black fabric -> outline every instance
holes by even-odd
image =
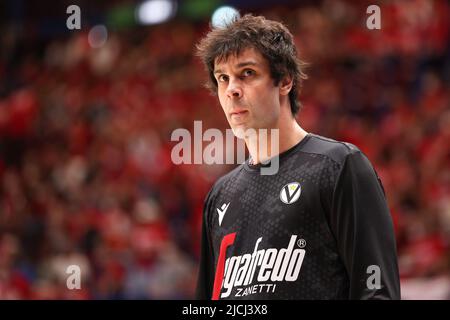
[[[396,247],[393,226],[381,182],[369,161],[356,146],[309,133],[302,141],[279,156],[279,169],[276,175],[260,175],[261,165],[242,164],[216,182],[205,199],[202,234],[201,258],[196,295],[198,299],[211,299],[221,243],[224,236],[236,232],[235,242],[226,249],[225,271],[219,298],[224,299],[400,299],[400,291]],[[219,226],[219,211],[225,212]]]

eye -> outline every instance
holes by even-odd
[[[251,69],[246,69],[242,72],[242,76],[245,77],[251,76],[255,74],[255,71]]]
[[[228,76],[223,74],[219,75],[217,78],[218,82],[224,82],[228,81]]]

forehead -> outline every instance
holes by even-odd
[[[218,57],[214,60],[214,70],[230,68],[237,67],[241,64],[250,62],[262,67],[267,66],[268,62],[261,53],[257,50],[253,48],[249,48],[242,50],[239,54],[231,53],[226,56]]]

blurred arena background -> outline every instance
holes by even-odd
[[[200,63],[193,55],[194,45],[207,30],[213,12],[222,5],[231,5],[243,13],[250,12],[283,21],[295,35],[301,58],[310,63],[300,99],[304,106],[298,117],[301,124],[307,131],[356,144],[368,155],[383,181],[396,229],[403,299],[450,299],[450,79],[449,2],[440,0],[358,1],[166,0],[143,15],[135,15],[142,1],[43,1],[3,0],[0,4],[0,223],[0,299],[187,299],[193,297],[199,250],[200,222],[204,197],[214,181],[233,167],[229,165],[176,165],[172,163],[170,134],[177,128],[193,129],[193,120],[203,120],[203,128],[229,128],[217,100],[202,86],[207,77]],[[81,290],[68,290],[66,268],[71,264],[79,265],[82,273]],[[371,3],[381,7],[381,30],[368,30],[366,9]],[[66,8],[74,3],[81,8],[81,30],[68,30]]]

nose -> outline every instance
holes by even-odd
[[[242,91],[242,89],[238,81],[230,79],[228,85],[226,92],[227,96],[230,98],[241,98],[243,94]]]

